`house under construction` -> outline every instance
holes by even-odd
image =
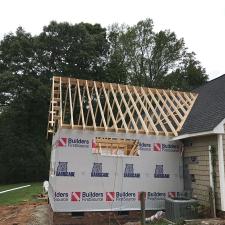
[[[175,196],[183,191],[183,173],[182,146],[181,142],[172,140],[181,129],[197,97],[196,93],[183,92],[115,84],[61,77],[53,77],[51,100],[49,114],[48,134],[53,134],[53,142],[51,156],[49,197],[52,210],[58,212],[117,211],[131,211],[140,209],[140,203],[139,192],[146,192],[146,209],[163,209],[165,197],[170,196]]]

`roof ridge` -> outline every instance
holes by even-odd
[[[224,75],[225,77],[225,74],[223,74],[209,81],[197,88],[191,91],[195,91],[200,89],[204,87],[205,87],[205,86],[210,84],[218,79],[221,79]]]

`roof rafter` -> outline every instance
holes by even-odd
[[[183,92],[125,85],[115,84],[61,77],[53,77],[52,82],[51,98],[49,110],[49,115],[48,132],[56,132],[58,128],[93,130],[121,132],[127,132],[154,135],[177,136],[185,121],[197,97],[196,93]]]

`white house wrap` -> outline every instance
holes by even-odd
[[[139,193],[143,191],[146,192],[146,209],[164,209],[164,200],[166,196],[176,196],[177,192],[181,192],[183,189],[181,146],[178,142],[171,142],[168,137],[158,136],[150,136],[134,134],[123,134],[109,133],[97,131],[82,131],[63,129],[59,129],[53,139],[53,146],[51,158],[49,197],[51,205],[54,211],[58,212],[77,211],[105,211],[136,210],[140,209]],[[138,151],[140,156],[134,156],[104,155],[104,153],[95,153],[93,142],[96,137],[113,137],[135,139],[139,141]]]

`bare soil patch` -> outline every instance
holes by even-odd
[[[25,203],[27,204],[22,204],[10,206],[0,206],[0,225],[37,225],[41,224],[44,225],[48,225],[48,223],[44,223],[48,214],[47,205],[46,203],[35,203],[31,204]],[[43,222],[43,223],[38,223],[38,221]]]

